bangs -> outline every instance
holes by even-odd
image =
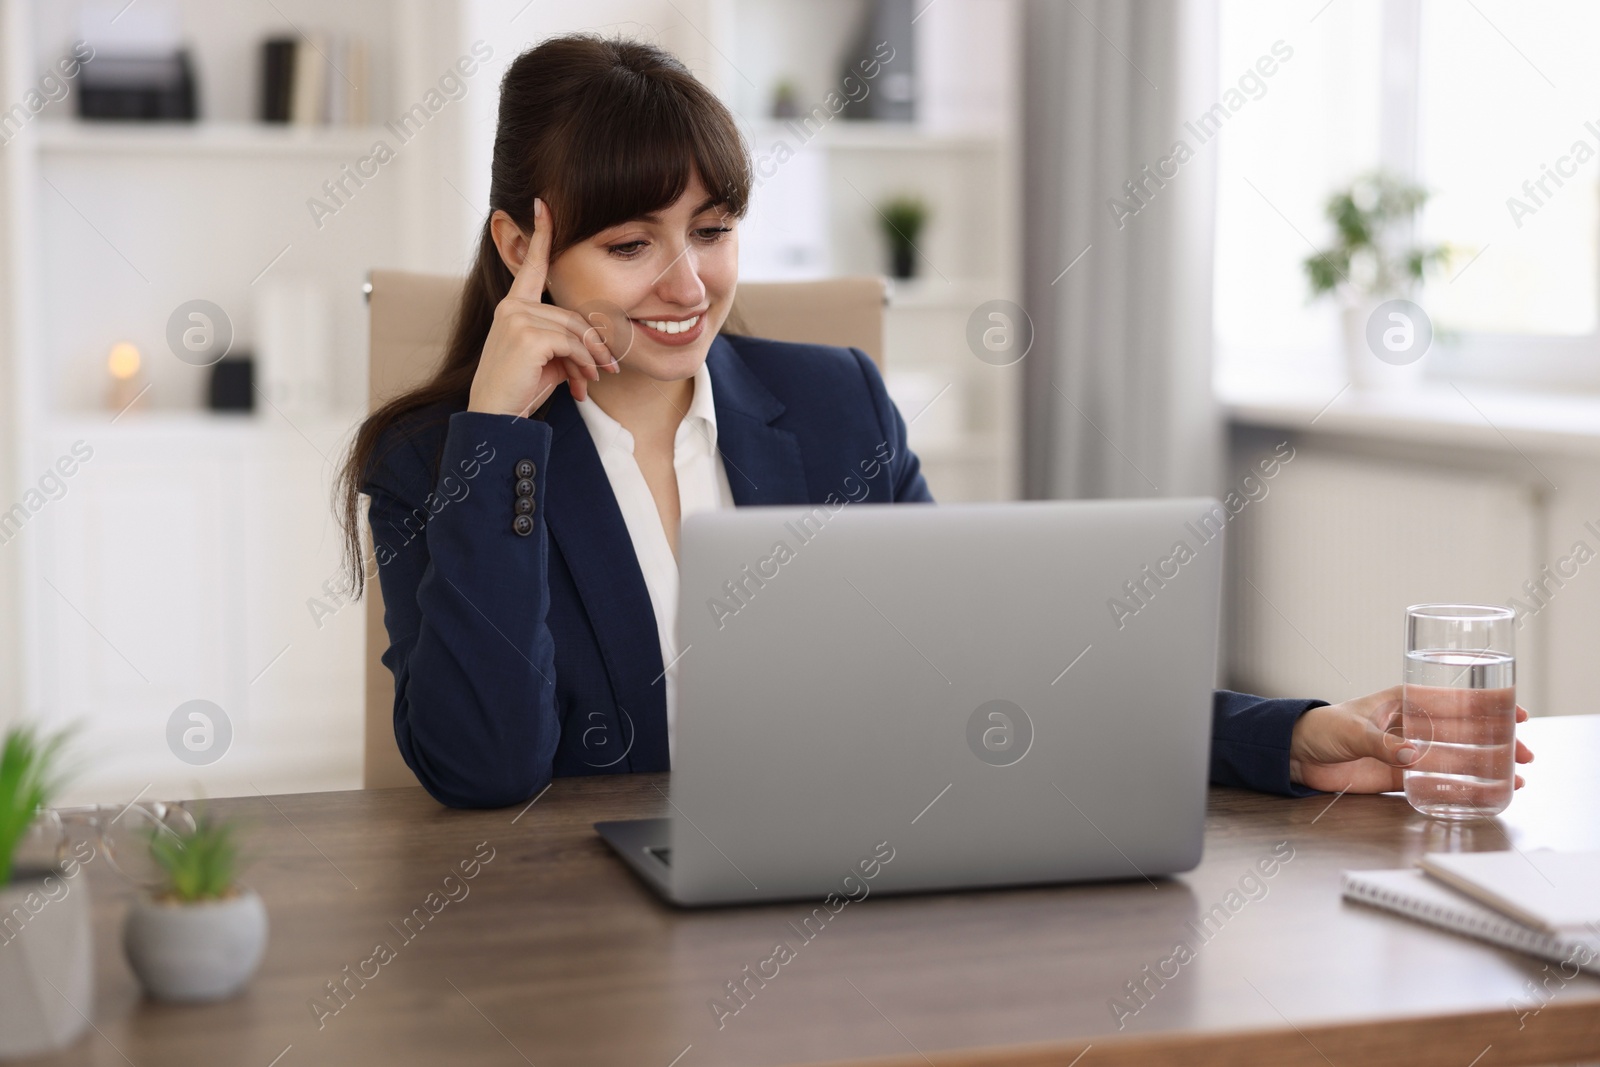
[[[709,196],[737,219],[746,214],[751,183],[749,157],[730,113],[710,92],[694,82],[699,100],[683,87],[616,66],[596,81],[557,142],[564,146],[569,157],[552,169],[551,199],[559,205],[554,245],[565,248],[608,228],[669,207],[684,194],[696,170]]]

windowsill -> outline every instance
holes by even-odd
[[[1411,388],[1363,391],[1338,385],[1286,384],[1263,387],[1230,387],[1218,391],[1217,401],[1231,423],[1342,435],[1510,451],[1517,450],[1593,458],[1600,455],[1600,394],[1518,391],[1477,383],[1456,384],[1428,381]]]

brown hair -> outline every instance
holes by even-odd
[[[552,206],[551,257],[607,228],[671,206],[685,192],[693,170],[733,217],[745,215],[752,179],[748,153],[730,112],[676,57],[648,43],[580,34],[552,38],[516,57],[502,78],[487,214],[503,209],[526,234],[534,230],[533,202],[536,196]],[[404,420],[406,433],[439,420],[409,420],[424,409],[464,410],[495,310],[514,280],[496,248],[486,216],[474,264],[465,279],[443,360],[428,381],[382,404],[360,426],[338,479],[335,506],[342,521],[347,565],[356,597],[365,586],[360,533],[360,489],[387,433]]]

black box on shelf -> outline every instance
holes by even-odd
[[[208,406],[213,412],[254,412],[254,361],[252,356],[246,354],[227,357],[212,365],[209,385]]]
[[[152,121],[170,120],[193,121],[198,119],[198,100],[193,68],[187,49],[181,49],[166,55],[101,55],[83,66],[78,96],[78,113],[81,118],[97,120]]]

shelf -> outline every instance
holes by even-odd
[[[778,119],[766,118],[748,122],[753,142],[776,136],[788,141],[800,140],[808,146],[814,145],[832,150],[851,151],[996,152],[1004,147],[1003,138],[997,134],[978,132],[928,131],[913,124],[884,121],[847,120],[835,117],[814,133],[809,133],[799,119]]]
[[[196,410],[164,409],[141,412],[136,409],[128,411],[112,422],[113,412],[81,411],[57,413],[43,420],[39,428],[42,433],[66,436],[91,436],[95,440],[112,437],[124,439],[268,439],[283,436],[337,437],[351,431],[364,417],[364,412],[332,410],[315,416],[297,416],[290,422],[267,408],[256,412],[222,413]]]
[[[192,156],[196,155],[255,156],[274,155],[298,157],[365,155],[376,139],[395,137],[382,126],[336,127],[302,127],[244,122],[157,123],[65,122],[37,123],[38,141],[42,152],[52,156],[112,154]]]

